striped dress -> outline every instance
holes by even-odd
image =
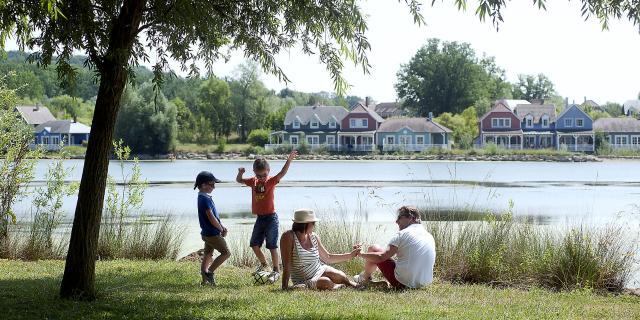
[[[291,270],[291,278],[294,285],[303,284],[308,284],[307,281],[316,280],[323,274],[325,270],[324,266],[320,260],[317,240],[315,234],[311,235],[312,246],[310,250],[306,250],[300,243],[296,234],[294,232],[295,245],[293,249],[292,265]]]

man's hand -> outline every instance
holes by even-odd
[[[352,258],[354,258],[358,256],[361,252],[361,248],[362,248],[361,244],[357,244],[353,246],[353,249],[351,253]]]
[[[240,174],[244,174],[245,173],[245,169],[244,167],[240,167],[239,169],[238,167],[238,171]]]
[[[222,237],[226,237],[228,232],[228,231],[226,227],[223,227],[223,229],[221,233]]]

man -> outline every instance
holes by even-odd
[[[433,269],[436,255],[434,237],[421,225],[420,213],[416,207],[404,206],[398,209],[396,223],[399,227],[399,231],[390,241],[386,249],[376,245],[370,246],[366,252],[360,255],[365,261],[364,271],[353,278],[355,282],[367,286],[371,280],[371,275],[378,267],[386,280],[383,284],[397,289],[412,288],[419,288],[431,283],[433,279]],[[396,255],[396,260],[391,258]]]

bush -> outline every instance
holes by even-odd
[[[265,149],[259,146],[249,146],[244,152],[245,155],[252,155],[263,154]]]
[[[222,138],[219,138],[217,141],[217,146],[215,150],[215,152],[220,154],[225,152],[226,146],[226,140]]]
[[[258,146],[262,147],[269,142],[270,131],[266,129],[253,129],[249,134],[247,140],[248,143],[254,146]]]

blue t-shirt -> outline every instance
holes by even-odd
[[[221,234],[219,230],[212,225],[207,216],[207,209],[211,209],[215,219],[220,223],[220,219],[211,196],[203,192],[198,192],[198,211],[199,221],[201,229],[201,235],[206,236],[217,236]]]

